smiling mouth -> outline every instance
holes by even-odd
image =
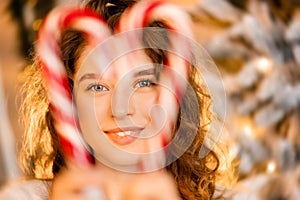
[[[107,130],[109,131],[104,131],[104,132],[108,137],[111,141],[119,145],[126,145],[131,143],[135,141],[138,137],[143,129],[144,128],[116,128],[118,129]]]

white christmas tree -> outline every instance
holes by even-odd
[[[213,35],[208,41],[204,41],[203,44],[217,64],[222,72],[229,103],[227,126],[229,130],[234,137],[238,148],[238,155],[240,159],[240,179],[243,180],[261,174],[267,175],[264,183],[271,179],[271,175],[284,173],[289,179],[299,165],[300,147],[300,9],[287,10],[292,17],[283,20],[273,8],[269,1],[261,1],[257,0],[245,1],[243,10],[224,0],[201,0],[198,8],[189,11],[197,23],[205,21],[220,27],[218,33]]]

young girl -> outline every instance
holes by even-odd
[[[92,64],[93,54],[97,54],[97,49],[91,52],[84,38],[78,31],[68,30],[63,33],[60,46],[64,63],[69,80],[69,85],[72,89],[80,126],[84,138],[93,149],[96,160],[95,166],[77,166],[72,164],[64,157],[53,122],[53,117],[49,109],[50,104],[46,94],[47,87],[43,82],[40,68],[37,63],[27,68],[24,73],[26,80],[23,87],[24,101],[21,109],[22,113],[22,120],[25,126],[25,133],[21,155],[21,164],[28,179],[34,180],[12,188],[4,193],[4,197],[13,199],[13,194],[17,194],[19,199],[41,199],[115,199],[211,199],[221,197],[217,191],[217,181],[221,179],[225,180],[233,174],[230,169],[220,170],[226,160],[226,153],[222,154],[222,158],[217,146],[213,148],[205,144],[205,138],[212,134],[209,130],[209,126],[211,118],[210,107],[211,101],[210,96],[206,90],[196,66],[191,65],[187,79],[189,87],[184,91],[179,109],[173,106],[176,110],[176,119],[169,118],[157,101],[162,93],[169,93],[173,92],[163,88],[160,81],[166,76],[162,71],[162,66],[166,61],[166,51],[169,40],[165,31],[144,31],[143,40],[150,48],[135,50],[117,58],[103,71],[99,71],[99,67]],[[137,1],[128,0],[124,1],[88,0],[86,6],[103,16],[110,28],[114,32],[123,13]],[[151,158],[152,153],[160,150],[162,146],[161,134],[165,134],[166,141],[176,140],[175,145],[167,151],[167,166],[164,166],[163,158]],[[164,28],[165,24],[161,21],[154,21],[148,27]],[[142,163],[140,161],[141,155],[149,155],[150,159],[146,156]],[[161,127],[168,131],[162,133],[157,129]],[[205,154],[200,156],[200,150],[206,148]],[[134,173],[140,170],[146,173]]]

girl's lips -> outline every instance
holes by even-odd
[[[138,137],[143,129],[142,128],[132,127],[128,128],[118,128],[105,131],[103,132],[107,135],[109,139],[118,145],[126,145],[131,143],[135,141]]]

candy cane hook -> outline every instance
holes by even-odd
[[[89,164],[93,162],[93,158],[92,156],[85,146],[79,129],[78,128],[78,123],[72,101],[72,92],[69,86],[65,68],[63,63],[59,45],[62,32],[70,28],[80,31],[87,40],[91,46],[95,46],[110,36],[110,32],[104,20],[98,15],[88,9],[72,8],[62,8],[54,10],[47,16],[40,29],[38,34],[37,51],[42,69],[43,75],[47,89],[48,95],[50,102],[50,107],[54,121],[54,125],[60,141],[65,156],[69,159],[73,160],[78,164]]]

